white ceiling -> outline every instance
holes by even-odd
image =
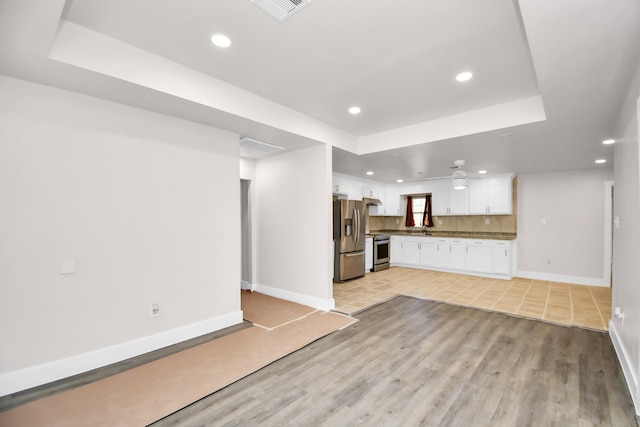
[[[616,116],[640,50],[640,3],[636,0],[450,0],[445,2],[358,0],[316,0],[282,24],[246,0],[194,0],[172,1],[142,0],[0,0],[0,72],[225,128],[291,150],[322,142],[334,145],[334,171],[365,177],[365,170],[375,170],[374,179],[388,183],[402,177],[406,182],[447,175],[454,159],[465,159],[469,171],[528,173],[593,168],[596,157],[612,160],[612,148],[603,146],[599,141],[612,136]],[[233,44],[227,51],[213,46],[208,40],[213,33],[226,33]],[[455,81],[456,73],[471,70],[475,78],[463,84]],[[346,112],[349,106],[359,105],[363,112],[356,117]]]

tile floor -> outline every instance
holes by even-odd
[[[392,267],[387,270],[366,274],[364,278],[357,279],[343,283],[333,283],[336,311],[351,314],[400,294],[465,306],[506,313],[528,318],[538,319],[558,324],[582,327],[606,331],[611,311],[611,289],[599,287],[517,278],[510,281],[399,267]]]

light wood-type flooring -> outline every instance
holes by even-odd
[[[443,303],[401,296],[360,313],[358,322],[345,329],[333,333],[154,424],[160,426],[443,426],[449,427],[596,426],[635,427],[636,423],[632,402],[608,334],[598,331],[567,327]]]
[[[341,283],[334,283],[333,287],[336,304],[336,311],[352,314],[397,295],[405,295],[515,315],[522,317],[542,320],[558,324],[582,327],[606,331],[611,312],[611,289],[607,288],[518,278],[510,280],[490,279],[465,275],[399,267],[391,267],[390,269],[366,274],[365,277]]]

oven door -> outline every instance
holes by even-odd
[[[374,239],[374,257],[373,261],[374,265],[384,264],[388,264],[390,260],[390,240],[381,240],[375,241]]]

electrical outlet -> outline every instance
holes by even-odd
[[[485,225],[489,225],[490,223],[490,219],[486,218],[485,221]]]
[[[161,314],[160,313],[159,303],[156,302],[151,304],[151,312],[150,317],[157,317]]]

